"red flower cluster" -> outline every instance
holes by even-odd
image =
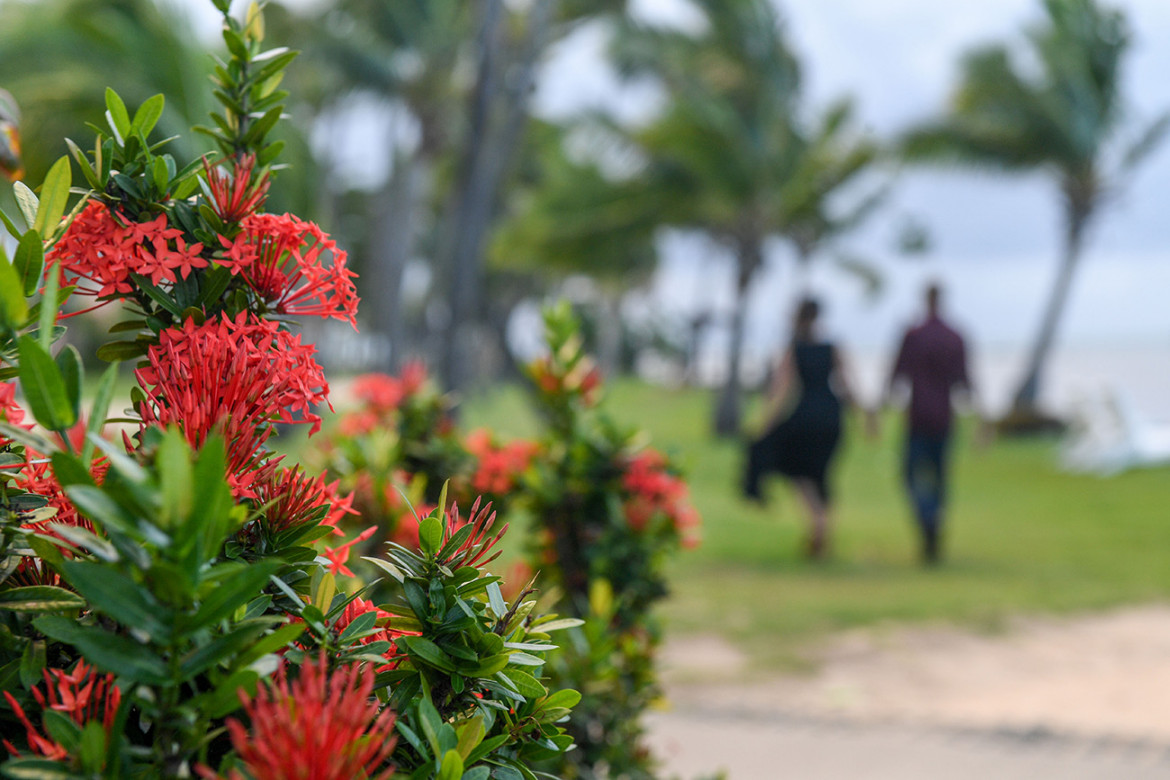
[[[14,382],[2,382],[0,386],[0,421],[6,422],[11,425],[22,427],[30,430],[32,426],[23,424],[25,413],[15,400],[16,386]],[[12,440],[0,434],[0,450],[10,445]]]
[[[380,415],[392,412],[421,389],[427,380],[427,372],[424,364],[418,361],[411,361],[403,369],[399,377],[376,373],[362,375],[354,379],[351,390],[355,398],[363,403],[366,408]]]
[[[377,526],[371,526],[349,541],[334,548],[326,547],[324,555],[328,562],[327,567],[332,574],[352,577],[356,575],[345,565],[348,561],[351,547],[371,537],[377,530]]]
[[[258,319],[243,311],[236,319],[210,320],[199,326],[190,318],[182,326],[161,332],[159,343],[148,351],[149,366],[134,371],[139,383],[146,391],[147,399],[138,405],[143,426],[176,424],[182,429],[191,447],[199,448],[213,431],[222,432],[227,442],[230,480],[238,497],[255,498],[252,486],[258,453],[270,435],[273,422],[312,424],[311,434],[320,429],[320,417],[313,413],[312,405],[327,401],[328,387],[321,368],[314,359],[315,348],[281,329],[277,323]]]
[[[220,236],[223,253],[221,262],[235,274],[241,275],[260,301],[271,310],[282,315],[311,315],[348,321],[356,329],[355,316],[359,300],[352,280],[357,275],[346,268],[347,254],[317,226],[292,215],[250,214],[241,220],[241,231],[233,240]],[[329,266],[323,263],[330,258]]]
[[[75,218],[46,257],[47,265],[57,264],[61,267],[64,284],[77,285],[77,293],[108,300],[133,291],[130,279],[132,273],[149,277],[153,284],[174,283],[180,278],[186,279],[192,269],[207,267],[208,261],[201,256],[203,246],[200,242],[188,245],[180,229],[169,227],[166,213],[144,223],[126,222],[101,200],[93,198]]]
[[[78,662],[71,674],[57,669],[47,669],[43,671],[47,696],[37,685],[31,692],[42,709],[49,709],[66,715],[82,728],[90,722],[100,719],[108,738],[121,700],[121,691],[113,684],[114,674],[99,675],[82,660]],[[61,760],[69,757],[66,748],[50,738],[40,734],[13,696],[7,691],[3,691],[7,702],[25,728],[29,747],[39,756],[53,760]],[[7,739],[2,742],[12,755],[18,756],[19,752]]]
[[[698,544],[699,515],[688,500],[688,488],[683,480],[668,471],[666,458],[659,452],[647,449],[628,459],[622,481],[622,486],[627,495],[623,507],[627,520],[633,529],[644,530],[657,514],[663,514],[681,535],[683,546],[692,547]]]
[[[273,459],[260,468],[250,483],[256,505],[266,507],[262,521],[269,533],[279,533],[313,521],[336,528],[346,514],[357,514],[352,508],[353,495],[339,497],[338,492],[338,480],[326,484],[324,473],[312,479],[297,466],[290,468],[278,468],[279,459]]]
[[[541,447],[536,442],[519,440],[498,446],[493,440],[491,432],[486,429],[478,429],[468,434],[465,440],[465,448],[478,459],[476,471],[471,479],[471,485],[474,491],[483,494],[503,495],[511,490],[516,484],[519,475],[525,471]]]
[[[410,635],[416,636],[420,633],[416,631],[404,631],[393,627],[393,621],[397,616],[379,608],[371,602],[358,597],[350,601],[332,626],[332,631],[339,635],[358,617],[369,612],[374,612],[377,617],[376,626],[380,627],[377,631],[359,640],[360,644],[367,645],[385,640],[391,644],[385,655],[388,664],[375,668],[375,673],[379,673],[395,667],[397,663],[397,649],[393,641],[398,637]]]
[[[219,168],[213,167],[204,159],[203,163],[206,185],[205,193],[215,214],[225,223],[233,224],[254,213],[263,203],[266,198],[270,182],[270,175],[267,171],[253,183],[252,175],[255,164],[255,155],[249,154],[238,159],[233,158],[233,171],[230,176]]]
[[[240,693],[251,725],[250,732],[237,718],[228,719],[227,725],[233,746],[251,780],[353,780],[359,778],[386,780],[393,775],[393,768],[381,769],[391,754],[396,740],[393,734],[395,715],[389,708],[379,712],[377,701],[372,695],[375,673],[368,665],[343,667],[329,672],[325,657],[301,665],[298,679],[289,682],[286,666],[277,671],[273,686],[262,688],[252,700]],[[230,780],[243,780],[244,775],[233,770]],[[205,778],[215,778],[214,774],[204,768],[199,773]]]
[[[598,402],[601,377],[599,368],[587,357],[578,361],[570,368],[550,356],[536,360],[529,364],[528,371],[533,382],[545,395],[558,395],[563,394],[579,396],[587,408],[593,406]]]
[[[29,453],[34,459],[26,463],[14,481],[19,488],[48,499],[48,507],[56,510],[54,515],[46,519],[23,525],[38,533],[60,537],[53,530],[52,525],[79,527],[93,533],[94,529],[89,519],[81,516],[68,498],[53,472],[49,463],[35,453]],[[109,467],[108,459],[101,457],[93,461],[89,472],[97,485],[102,485]]]

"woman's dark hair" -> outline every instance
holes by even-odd
[[[815,299],[806,296],[799,302],[794,320],[793,331],[793,341],[807,341],[812,339],[812,328],[820,312],[820,303]]]

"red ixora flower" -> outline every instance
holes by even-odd
[[[460,519],[458,506],[453,504],[448,516],[440,549],[444,545],[465,525],[470,525],[472,530],[462,543],[441,562],[453,570],[468,566],[483,566],[499,557],[501,550],[488,555],[509,528],[506,523],[494,536],[488,537],[497,515],[491,509],[492,503],[488,502],[481,507],[482,497],[477,497],[473,504],[468,519],[464,521]]]
[[[206,267],[208,262],[202,255],[202,243],[188,244],[181,230],[170,227],[165,212],[143,223],[128,221],[96,197],[75,217],[56,244],[46,255],[46,265],[60,265],[64,284],[77,285],[76,294],[93,296],[107,301],[133,292],[131,273],[150,277],[152,284],[175,283],[179,278],[186,279],[192,270]]]
[[[70,674],[57,669],[43,669],[46,693],[42,693],[38,685],[31,692],[42,709],[60,712],[82,727],[98,719],[109,736],[121,699],[120,690],[113,684],[114,674],[99,675],[81,659]],[[36,755],[53,760],[64,760],[68,755],[64,747],[50,738],[40,734],[13,696],[7,691],[3,691],[7,702],[25,728],[29,747]],[[7,739],[2,743],[12,755],[18,756],[19,752]]]
[[[202,161],[206,180],[200,183],[205,184],[204,192],[214,212],[225,223],[234,224],[256,211],[266,199],[270,182],[270,175],[267,171],[254,181],[252,177],[255,161],[254,154],[248,154],[238,158],[232,158],[232,171],[230,175],[218,167],[213,167],[206,158]]]
[[[311,522],[336,528],[346,514],[358,514],[352,507],[353,495],[340,497],[338,491],[339,479],[327,484],[324,473],[312,479],[298,467],[278,468],[279,458],[265,463],[250,484],[257,506],[265,507],[261,523],[271,533],[278,533]]]
[[[352,665],[329,671],[324,657],[302,664],[298,678],[289,682],[287,666],[280,667],[271,686],[262,687],[253,699],[240,692],[251,725],[249,730],[236,718],[228,719],[227,726],[233,746],[249,778],[253,780],[386,780],[394,774],[393,767],[383,768],[395,746],[393,710],[380,710],[372,694],[375,673],[369,665]],[[206,779],[217,775],[204,767],[198,771]],[[230,780],[243,780],[244,775],[233,770]]]
[[[321,421],[311,406],[327,401],[328,387],[322,370],[313,357],[316,348],[280,328],[278,323],[258,319],[244,311],[234,319],[210,320],[199,326],[190,318],[180,327],[164,330],[147,355],[149,365],[134,372],[147,397],[138,407],[143,426],[177,424],[192,447],[200,447],[212,431],[222,432],[228,444],[229,480],[237,497],[256,498],[251,486],[261,449],[276,422],[312,425],[310,435],[319,429]]]
[[[53,473],[49,463],[35,452],[29,452],[30,459],[16,477],[15,482],[20,489],[47,498],[49,507],[56,510],[55,514],[43,520],[31,523],[25,523],[23,527],[33,530],[38,533],[61,538],[53,529],[54,525],[79,527],[93,533],[94,529],[89,519],[79,514]],[[101,485],[108,471],[109,466],[108,459],[103,456],[94,460],[90,467],[90,473],[96,484]]]
[[[354,573],[346,566],[351,548],[357,544],[371,537],[377,530],[377,526],[370,526],[353,539],[334,548],[326,547],[324,555],[328,562],[327,567],[332,574],[353,577]]]
[[[16,384],[12,382],[0,382],[0,420],[14,426],[30,429],[34,426],[27,424],[23,424],[25,413],[22,407],[16,402]],[[10,445],[12,440],[0,434],[0,450]]]
[[[270,310],[282,315],[311,315],[348,321],[356,331],[355,315],[359,300],[352,280],[357,276],[346,267],[347,255],[316,225],[291,215],[251,214],[241,220],[241,232],[232,240],[220,236],[223,251],[221,261],[235,275],[241,275],[256,295]]]
[[[476,492],[501,496],[513,488],[519,475],[527,469],[532,459],[539,450],[539,445],[535,442],[519,440],[503,445],[498,445],[493,441],[491,433],[485,429],[478,429],[468,434],[465,440],[466,449],[478,459],[477,469],[471,480],[471,486]]]

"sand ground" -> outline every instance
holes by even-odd
[[[734,780],[814,778],[1170,778],[1170,606],[1155,605],[1074,618],[1020,618],[997,635],[982,635],[948,627],[880,628],[855,631],[828,639],[817,651],[819,662],[814,673],[762,677],[750,673],[745,659],[725,642],[707,637],[678,639],[665,645],[660,662],[667,695],[665,707],[647,719],[652,741],[668,772],[683,778],[711,777],[721,771]],[[723,679],[713,679],[704,671],[714,666],[725,670]]]

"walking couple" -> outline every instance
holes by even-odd
[[[774,371],[768,395],[768,423],[762,436],[748,445],[743,486],[747,498],[762,501],[761,481],[768,473],[780,473],[793,484],[808,511],[809,525],[806,552],[810,558],[823,558],[829,547],[831,498],[829,472],[841,438],[842,409],[858,403],[841,350],[818,334],[819,303],[806,297],[797,307],[791,340]],[[966,345],[961,335],[940,316],[941,288],[934,283],[925,290],[926,313],[922,321],[905,332],[884,389],[882,403],[866,414],[869,433],[877,436],[877,412],[904,388],[909,388],[902,476],[917,523],[923,561],[932,565],[940,560],[944,510],[947,494],[948,449],[953,434],[953,391],[963,390],[973,403],[974,391],[967,367]]]

